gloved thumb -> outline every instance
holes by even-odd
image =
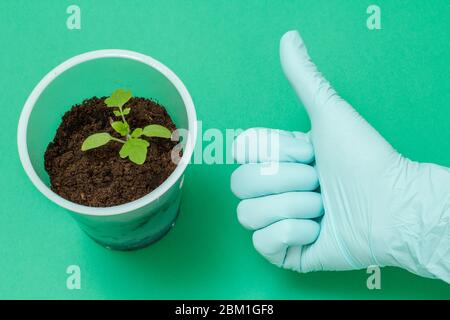
[[[330,84],[318,70],[316,66],[312,61],[307,51],[307,49],[298,31],[294,30],[286,33],[282,36],[280,43],[280,54],[281,64],[284,72],[306,109],[312,122],[321,109],[327,108],[327,105],[334,105],[337,100],[341,100]]]
[[[348,156],[352,155],[355,161],[367,160],[363,156],[376,158],[381,155],[390,155],[395,154],[392,148],[375,129],[356,112],[351,105],[339,96],[328,81],[324,78],[310,58],[299,32],[294,30],[283,35],[280,42],[280,55],[282,67],[286,76],[304,105],[311,120],[313,140],[317,159],[321,157],[323,149],[335,149],[338,145],[341,152],[345,151]],[[369,144],[371,149],[366,150]],[[358,156],[356,150],[360,151]]]

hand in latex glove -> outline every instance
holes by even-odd
[[[238,219],[245,227],[254,230],[253,241],[255,248],[273,264],[301,272],[325,270],[344,270],[365,268],[370,265],[397,266],[426,277],[436,277],[450,283],[450,169],[438,165],[414,162],[403,157],[345,101],[341,98],[319,72],[311,60],[297,31],[290,31],[282,37],[280,47],[281,62],[284,71],[310,116],[312,131],[308,134],[249,129],[235,140],[235,158],[240,163],[245,163],[234,172],[231,179],[231,189],[242,200],[238,207]],[[279,138],[276,148],[264,137],[268,135]],[[315,153],[315,169],[307,164],[313,160],[312,145]],[[267,171],[270,163],[279,169],[271,173]],[[314,192],[320,181],[320,194]]]

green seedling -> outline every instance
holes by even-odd
[[[111,96],[105,99],[105,104],[109,107],[114,109],[113,114],[120,119],[111,122],[111,126],[115,131],[121,135],[122,139],[117,138],[112,136],[106,132],[96,133],[91,135],[85,139],[81,147],[82,152],[92,149],[97,148],[106,144],[111,141],[114,141],[123,144],[119,152],[120,158],[127,158],[136,164],[141,165],[145,162],[148,148],[150,144],[147,140],[140,138],[143,136],[150,137],[171,138],[171,131],[165,127],[160,125],[149,125],[143,128],[135,128],[132,132],[129,125],[126,120],[125,116],[129,114],[131,110],[129,107],[123,108],[132,96],[131,91],[127,91],[123,89],[116,89]]]

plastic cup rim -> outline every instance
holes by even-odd
[[[61,207],[80,214],[95,216],[108,216],[122,214],[134,211],[143,207],[157,200],[171,188],[180,178],[183,174],[188,164],[194,149],[197,131],[196,113],[192,99],[183,82],[177,77],[175,73],[162,63],[151,57],[134,51],[117,49],[106,49],[87,52],[73,57],[60,64],[44,76],[32,91],[25,103],[20,116],[18,127],[17,142],[19,155],[23,168],[35,187],[49,199]],[[182,98],[187,113],[188,121],[188,133],[185,146],[183,151],[183,155],[174,171],[163,183],[150,193],[134,201],[120,205],[109,207],[90,207],[72,202],[63,198],[51,190],[40,178],[34,169],[29,156],[27,142],[27,133],[28,121],[35,104],[44,90],[60,75],[66,71],[82,63],[100,58],[121,58],[128,59],[140,62],[158,71],[172,83]]]

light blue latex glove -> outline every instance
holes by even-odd
[[[265,138],[257,133],[263,129],[249,129],[235,140],[235,157],[238,162],[245,163],[234,172],[231,178],[231,189],[242,200],[237,208],[239,221],[246,227],[253,230],[253,242],[256,249],[271,262],[279,266],[301,272],[360,269],[373,265],[402,267],[418,275],[450,281],[450,169],[433,164],[414,162],[402,156],[344,100],[335,91],[319,72],[311,60],[298,32],[290,31],[282,37],[280,47],[281,62],[284,71],[310,116],[312,130],[310,135],[283,132],[275,148]],[[315,154],[317,178],[312,167],[307,165],[312,159],[311,141]],[[277,163],[279,170],[268,174],[261,167],[267,168]],[[312,192],[318,185],[320,180],[320,194]]]

